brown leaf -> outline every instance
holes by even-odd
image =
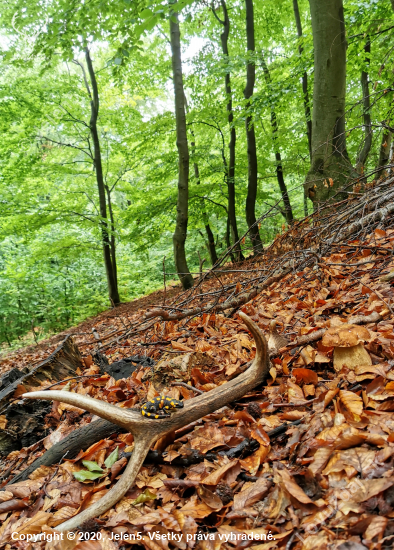
[[[292,372],[292,373],[296,378],[296,382],[298,385],[301,381],[307,384],[313,384],[316,386],[318,383],[318,376],[313,370],[305,368],[294,368]]]
[[[224,444],[224,437],[222,431],[213,423],[203,425],[205,426],[194,431],[192,437],[190,441],[192,448],[198,450],[202,453],[205,453],[215,447],[220,446]]]
[[[304,397],[304,395],[302,389],[297,385],[290,381],[292,380],[287,380],[288,395],[288,399],[290,403],[299,404],[304,404],[308,402]]]
[[[366,479],[368,480],[355,479],[347,486],[346,491],[339,494],[339,498],[345,499],[350,497],[356,503],[364,502],[374,496],[384,491],[388,488],[392,486],[394,482],[394,478],[381,478],[377,479]]]
[[[222,480],[228,483],[232,483],[236,479],[239,474],[241,470],[240,464],[238,459],[234,459],[216,470],[203,479],[204,485],[216,485]]]
[[[206,487],[201,485],[197,487],[197,492],[201,500],[211,508],[214,510],[221,510],[223,507],[223,503],[219,496],[211,491]]]
[[[250,506],[256,502],[263,499],[263,498],[268,492],[272,484],[271,482],[264,478],[259,478],[256,482],[249,484],[239,493],[234,496],[234,501],[233,510],[240,510]]]
[[[196,519],[201,519],[211,514],[212,512],[212,508],[198,499],[197,495],[193,495],[180,510],[182,513]]]
[[[349,391],[344,390],[340,390],[339,395],[340,400],[346,408],[353,416],[354,420],[359,421],[363,410],[363,402],[362,398],[358,396],[354,393]]]
[[[300,486],[296,483],[291,475],[285,470],[277,470],[277,474],[281,477],[282,481],[283,488],[287,490],[290,494],[300,502],[304,504],[314,504],[314,502],[308,497]]]

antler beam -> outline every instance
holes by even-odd
[[[62,391],[42,391],[23,394],[24,398],[53,400],[73,405],[82,408],[127,430],[134,435],[135,444],[132,456],[121,478],[105,496],[89,508],[56,527],[57,531],[64,532],[73,530],[89,519],[99,516],[117,503],[126,493],[132,485],[151,446],[159,439],[169,433],[176,430],[209,414],[229,403],[238,399],[265,380],[269,372],[269,358],[267,341],[257,325],[245,313],[239,312],[240,316],[254,337],[256,348],[256,356],[248,370],[232,380],[214,389],[195,398],[185,401],[184,408],[172,414],[171,417],[158,420],[150,419],[142,416],[137,412],[117,407],[106,402],[86,396]]]

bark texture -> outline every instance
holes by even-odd
[[[312,125],[310,104],[308,88],[308,76],[305,70],[302,76],[302,83],[303,99],[307,134],[310,159],[312,159]],[[298,0],[293,0],[293,7],[295,18],[297,30],[298,40],[299,38],[298,46],[298,50],[301,58],[304,51],[302,42],[303,34],[301,20],[299,11]]]
[[[284,205],[283,215],[288,223],[292,222],[294,218],[286,184],[284,178],[282,161],[278,141],[278,125],[277,118],[273,103],[271,103],[271,124],[276,164],[276,172],[278,184],[281,192]],[[261,55],[261,62],[265,78],[269,89],[271,88],[271,79],[268,67],[263,57]],[[271,97],[271,89],[269,94]]]
[[[385,166],[389,163],[390,159],[390,153],[392,142],[392,133],[388,130],[383,131],[380,149],[378,163],[376,169],[376,177],[381,176],[385,171]]]
[[[356,165],[356,170],[360,175],[364,175],[364,169],[372,144],[372,126],[370,110],[371,109],[369,89],[369,77],[367,71],[363,70],[361,74],[361,83],[363,98],[362,102],[363,104],[363,112],[364,134],[365,134],[363,146],[357,158]],[[365,57],[365,62],[367,66],[370,64],[371,41],[368,39],[364,47]]]
[[[228,217],[232,239],[232,243],[236,244],[234,252],[236,260],[240,261],[244,259],[239,242],[239,237],[237,225],[235,202],[235,161],[236,131],[234,125],[234,118],[232,102],[232,89],[231,84],[230,71],[227,70],[225,76],[225,90],[227,101],[226,108],[230,134],[229,151],[229,163],[226,177],[228,190]],[[221,35],[221,40],[222,52],[226,60],[228,61],[229,52],[228,47],[228,41],[230,30],[230,21],[228,15],[227,6],[225,0],[221,0],[221,5],[223,12],[223,21],[219,18],[213,9],[213,12],[218,21],[223,25],[223,31]]]
[[[115,247],[115,238],[112,230],[113,224],[108,220],[107,213],[106,191],[103,172],[100,141],[97,124],[99,112],[99,98],[97,81],[90,54],[89,49],[85,47],[85,57],[92,89],[91,92],[86,79],[84,80],[91,99],[91,115],[89,127],[93,142],[94,158],[94,163],[99,199],[99,205],[101,220],[100,222],[104,260],[108,286],[109,297],[114,306],[120,303],[116,270]],[[111,239],[113,246],[111,248]]]
[[[177,210],[176,225],[173,237],[175,267],[182,285],[184,289],[191,288],[194,283],[193,278],[189,271],[186,258],[185,245],[187,233],[188,217],[189,183],[189,153],[186,122],[182,68],[180,40],[180,31],[177,13],[173,13],[170,18],[170,28],[173,76],[175,104],[176,124],[176,136],[178,152],[178,187]]]
[[[209,253],[212,266],[214,266],[218,259],[216,251],[214,236],[209,223],[209,217],[206,211],[205,201],[203,197],[201,200],[202,216],[206,234],[207,238],[207,248]],[[199,165],[196,160],[193,161],[194,173],[196,180],[196,184],[199,185],[200,183],[200,178]],[[190,133],[192,138],[191,147],[192,155],[195,156],[196,147],[194,130],[190,129]],[[185,105],[186,113],[189,112],[187,100],[185,95]]]
[[[246,219],[249,229],[249,234],[253,248],[253,252],[257,253],[262,250],[262,244],[258,226],[256,221],[255,209],[256,205],[258,182],[258,170],[257,155],[255,131],[253,117],[248,113],[251,106],[251,99],[253,95],[255,82],[255,61],[248,59],[247,65],[246,84],[244,91],[244,97],[246,101],[245,107],[247,112],[245,119],[247,146],[248,170],[248,185],[246,201]],[[253,0],[245,0],[247,49],[248,54],[255,52],[254,19],[254,11]]]
[[[346,45],[344,17],[342,0],[309,0],[311,15],[314,49],[314,65],[315,69],[314,80],[312,125],[312,160],[311,167],[306,177],[305,190],[315,207],[321,202],[331,198],[345,184],[356,174],[351,165],[348,156],[346,146],[345,119],[346,67]],[[337,199],[345,198],[347,193],[343,192],[336,195]]]

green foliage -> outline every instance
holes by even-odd
[[[15,347],[71,326],[109,307],[102,255],[99,208],[89,128],[90,104],[81,69],[73,60],[83,64],[83,47],[89,44],[98,81],[100,104],[98,123],[105,175],[113,209],[119,288],[122,301],[129,300],[162,286],[164,256],[168,278],[175,277],[171,240],[176,216],[177,156],[168,19],[173,11],[179,11],[183,45],[184,80],[188,104],[189,143],[196,143],[191,151],[188,235],[186,249],[190,270],[198,271],[199,253],[208,259],[203,212],[207,212],[219,255],[226,250],[227,200],[224,158],[228,164],[229,129],[224,88],[225,73],[230,72],[233,90],[234,123],[237,133],[235,177],[237,214],[240,234],[246,232],[245,205],[247,182],[246,115],[251,113],[255,125],[258,153],[258,193],[256,209],[257,218],[274,206],[274,214],[260,227],[263,241],[269,243],[281,229],[284,219],[280,211],[282,203],[276,177],[275,149],[271,127],[271,114],[274,109],[278,122],[277,146],[281,152],[284,176],[296,218],[303,216],[303,178],[310,167],[301,81],[304,72],[308,73],[310,98],[313,90],[313,48],[308,1],[299,0],[303,32],[303,56],[299,55],[292,0],[255,1],[256,54],[246,52],[244,3],[228,1],[230,23],[229,58],[223,59],[219,40],[223,29],[207,3],[188,0],[169,3],[122,0],[118,3],[95,0],[84,2],[57,0],[49,2],[12,0],[5,5],[0,20],[3,32],[0,72],[0,345]],[[348,149],[352,163],[363,144],[361,70],[369,71],[374,137],[366,172],[376,166],[381,141],[381,121],[392,118],[392,69],[389,59],[394,17],[389,0],[348,0],[344,1],[348,46]],[[256,87],[247,113],[243,94],[247,60],[251,59],[256,63]],[[371,41],[371,59],[368,64],[363,47],[368,36]],[[267,84],[262,67],[262,58],[269,67],[271,82]],[[200,179],[194,177],[193,164],[198,163]],[[220,3],[214,4],[218,18],[222,17]]]
[[[81,470],[73,473],[75,479],[82,482],[87,481],[92,481],[104,477],[109,473],[111,468],[115,463],[118,459],[119,455],[119,447],[116,447],[114,451],[108,456],[104,462],[105,469],[101,468],[96,462],[87,460],[83,460],[82,463],[88,470]]]

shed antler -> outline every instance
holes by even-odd
[[[117,407],[106,402],[86,396],[62,391],[42,391],[23,394],[24,398],[55,400],[82,408],[125,429],[133,434],[135,443],[134,449],[128,465],[120,479],[104,497],[87,509],[56,527],[57,531],[63,532],[73,530],[86,521],[100,515],[108,510],[121,499],[132,485],[151,446],[159,439],[167,434],[201,418],[206,415],[211,413],[227,404],[240,398],[252,389],[263,382],[269,373],[269,359],[267,341],[258,327],[248,316],[241,312],[239,315],[247,326],[254,338],[256,346],[256,355],[249,369],[234,379],[214,389],[195,398],[185,401],[184,408],[174,413],[168,418],[157,420],[150,419],[143,417],[137,412]]]

